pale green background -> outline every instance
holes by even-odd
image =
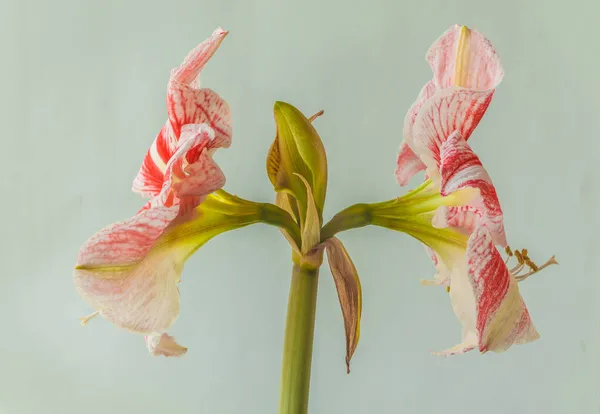
[[[438,358],[428,354],[458,342],[461,331],[443,289],[424,288],[417,281],[434,271],[420,244],[405,235],[370,227],[341,235],[362,277],[364,292],[362,335],[349,377],[345,372],[343,322],[329,270],[324,266],[320,282],[310,408],[312,414],[347,413],[574,413],[600,413],[600,350],[598,249],[599,154],[599,10],[593,1],[363,1],[351,5],[346,1],[5,1],[0,2],[1,99],[1,269],[0,410],[1,414],[276,413],[282,341],[291,262],[288,248],[277,230],[261,225],[222,235],[201,249],[186,265],[181,286],[182,313],[171,332],[190,350],[182,359],[150,358],[141,337],[123,332],[100,318],[83,329],[76,318],[91,311],[75,292],[70,276],[79,246],[103,225],[132,216],[143,203],[129,188],[145,152],[166,118],[165,89],[170,69],[179,64],[188,51],[220,25],[232,32],[203,73],[203,85],[214,89],[230,102],[234,118],[234,144],[216,156],[228,178],[227,190],[255,200],[272,200],[273,194],[264,169],[266,151],[274,135],[273,101],[287,100],[309,114],[324,108],[326,115],[316,123],[328,151],[330,174],[326,219],[350,203],[388,199],[407,190],[398,188],[393,175],[405,112],[431,74],[423,56],[431,42],[455,22],[483,30],[503,58],[506,75],[485,118],[470,140],[496,182],[504,210],[510,243],[542,261],[555,252],[562,264],[528,280],[521,288],[542,340],[513,348],[507,353]]]

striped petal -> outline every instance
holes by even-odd
[[[198,77],[202,69],[218,48],[227,33],[221,29],[217,29],[211,37],[193,49],[180,66],[172,70],[167,90],[167,102],[168,120],[151,146],[133,183],[133,191],[147,197],[156,197],[162,189],[164,183],[166,166],[178,147],[182,127],[187,124],[207,124],[215,131],[216,135],[209,149],[213,149],[230,146],[231,140],[231,116],[229,106],[220,96],[210,89],[199,89]]]
[[[167,123],[161,130],[156,138],[147,152],[139,171],[133,183],[132,190],[142,196],[151,198],[157,196],[160,192],[164,183],[164,174],[166,166],[173,153],[176,149],[176,140],[172,132],[171,126]]]
[[[451,227],[463,234],[470,235],[474,229],[477,223],[477,221],[481,219],[483,215],[482,211],[472,206],[453,206],[449,207],[443,206],[438,208],[432,220],[432,225],[437,228],[444,228]]]
[[[421,90],[416,100],[409,109],[405,117],[403,129],[403,136],[406,143],[410,148],[414,148],[413,139],[413,126],[418,114],[425,102],[435,94],[436,89],[434,80],[430,80]]]
[[[152,202],[151,206],[158,206],[163,205],[169,207],[175,205],[181,205],[181,213],[187,213],[199,205],[207,195],[223,187],[225,183],[225,176],[208,152],[215,137],[214,131],[205,124],[197,125],[184,125],[179,143],[179,147],[167,164],[165,170],[165,183],[161,192]]]
[[[477,304],[477,330],[479,334],[479,351],[484,352],[490,351],[501,352],[507,349],[513,344],[520,344],[537,340],[539,336],[532,322],[527,308],[519,292],[518,284],[514,277],[509,271],[500,254],[494,245],[491,234],[484,225],[479,225],[469,240],[467,251],[468,274],[471,281]]]
[[[416,174],[426,168],[417,155],[411,150],[406,141],[403,141],[400,148],[397,159],[396,179],[401,186],[407,185],[411,178]]]
[[[447,209],[445,220],[448,225],[472,230],[477,214],[482,214],[483,221],[493,236],[495,243],[506,248],[507,244],[503,221],[503,215],[495,188],[491,179],[480,160],[463,138],[459,132],[455,132],[441,145],[441,153],[440,172],[441,178],[440,193],[445,196],[464,188],[476,188],[479,192],[479,196],[466,208],[453,208],[449,214]],[[441,219],[438,214],[436,219]]]
[[[143,211],[131,219],[108,226],[91,237],[80,249],[74,274],[74,282],[79,293],[91,306],[100,311],[101,315],[119,327],[135,332],[147,334],[162,333],[171,326],[179,312],[179,294],[177,286],[179,282],[183,258],[176,249],[152,249],[169,224],[174,220],[178,213],[178,208],[161,207]]]
[[[172,70],[171,75],[171,79],[179,83],[195,87],[199,87],[199,78],[200,72],[217,50],[228,32],[219,27],[213,32],[211,36],[192,50],[186,57],[181,66]]]
[[[454,25],[434,42],[427,53],[426,58],[434,74],[434,80],[437,88],[442,89],[457,86],[478,90],[494,89],[501,82],[503,75],[503,69],[497,53],[487,38],[476,30],[470,30],[463,26]]]
[[[415,121],[413,132],[414,138],[415,151],[426,166],[430,175],[440,170],[440,149],[443,144],[453,132],[458,131],[466,141],[480,121],[491,101],[494,91],[479,91],[457,88],[440,90],[429,100],[424,104]]]
[[[527,309],[520,295],[517,282],[509,271],[500,254],[495,247],[490,233],[484,224],[479,222],[469,240],[465,257],[462,263],[453,267],[451,277],[450,296],[454,312],[462,325],[462,340],[460,344],[436,354],[441,355],[451,355],[460,354],[476,348],[483,353],[488,351],[501,352],[516,344],[531,342],[540,337],[532,323]]]
[[[209,89],[193,89],[192,87],[171,82],[168,94],[168,107],[169,119],[173,132],[176,137],[180,135],[182,126],[188,124],[208,124],[215,132],[215,140],[210,148],[226,148],[230,146],[232,133],[231,122],[231,115],[229,105],[215,92]]]

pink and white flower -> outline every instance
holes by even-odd
[[[455,25],[443,34],[428,50],[427,59],[433,71],[433,79],[424,86],[405,118],[404,135],[397,162],[396,176],[401,185],[406,185],[413,175],[424,169],[439,193],[445,197],[458,191],[471,196],[464,206],[440,206],[432,218],[432,225],[441,228],[450,227],[469,237],[465,248],[447,247],[439,244],[429,249],[438,273],[435,279],[425,283],[447,285],[455,313],[463,326],[461,343],[438,354],[443,355],[459,354],[477,348],[481,352],[506,350],[513,344],[533,341],[539,337],[519,292],[517,279],[507,267],[495,245],[507,248],[502,212],[495,188],[489,175],[467,141],[485,113],[503,76],[503,71],[498,55],[488,40],[479,32]]]
[[[455,25],[443,34],[428,50],[427,59],[435,75],[422,89],[417,99],[406,115],[403,132],[404,138],[397,161],[396,177],[401,185],[406,185],[412,176],[422,170],[427,170],[427,175],[439,186],[442,195],[447,195],[458,189],[473,188],[480,192],[467,209],[456,207],[443,207],[435,221],[439,225],[447,225],[446,218],[458,221],[467,220],[475,211],[482,215],[497,244],[503,247],[507,246],[500,204],[492,182],[479,159],[466,142],[483,116],[503,75],[503,71],[498,55],[488,40],[479,32]]]
[[[193,211],[207,196],[225,185],[225,175],[211,157],[216,149],[229,146],[231,142],[231,118],[228,104],[211,89],[200,89],[198,78],[201,70],[217,49],[228,32],[218,28],[211,37],[192,50],[181,65],[172,71],[167,90],[167,102],[168,120],[148,151],[133,185],[133,190],[152,199],[134,217],[104,228],[90,238],[79,251],[74,278],[75,286],[81,295],[96,311],[91,316],[99,314],[121,328],[145,335],[147,346],[152,355],[177,356],[184,354],[187,350],[175,342],[174,338],[166,333],[179,314],[179,293],[178,286],[184,262],[197,246],[180,242],[173,242],[167,238],[169,230],[175,222],[179,224],[194,217]],[[84,325],[90,319],[82,318]]]

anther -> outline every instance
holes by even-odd
[[[517,259],[519,264],[523,264],[524,262],[523,256],[519,250],[515,250],[515,252],[514,253]]]

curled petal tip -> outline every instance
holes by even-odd
[[[173,337],[165,333],[163,335],[155,334],[145,337],[146,344],[151,355],[154,356],[177,357],[184,355],[187,351],[187,348],[182,346],[177,343]]]
[[[214,34],[226,36],[229,32],[230,31],[222,28],[223,27],[218,27],[214,32]]]

